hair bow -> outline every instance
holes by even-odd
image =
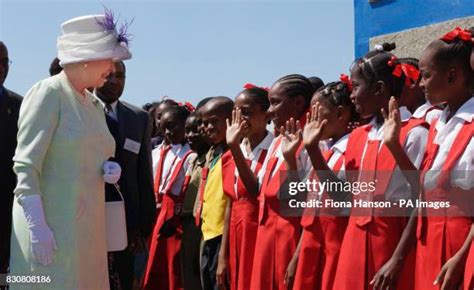
[[[184,104],[180,102],[179,101],[178,106],[184,106],[188,111],[192,113],[193,112],[195,111],[195,107],[190,103],[189,102],[185,102]]]
[[[399,78],[402,74],[403,72],[402,67],[398,60],[396,56],[392,56],[390,60],[387,62],[388,66],[393,67],[394,67],[392,74],[397,77]]]
[[[414,66],[410,64],[405,63],[401,63],[401,68],[406,77],[405,81],[405,85],[410,86],[414,84],[418,81],[420,73],[420,71]]]
[[[470,31],[462,29],[463,28],[457,27],[455,29],[447,33],[442,37],[440,39],[448,43],[450,43],[456,40],[457,39],[459,39],[466,42],[470,42],[472,39],[472,35]]]
[[[246,89],[258,88],[266,90],[268,93],[269,89],[268,87],[260,87],[250,83],[245,83],[247,84],[244,84],[243,88]]]
[[[352,92],[352,84],[348,75],[342,74],[340,76],[340,81],[344,83],[345,83],[348,88],[349,91]]]

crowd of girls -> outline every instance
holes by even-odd
[[[153,152],[153,158],[156,200],[159,212],[150,244],[150,253],[145,280],[145,289],[223,289],[240,290],[307,289],[342,290],[389,289],[418,290],[441,289],[474,289],[474,218],[474,163],[473,120],[474,58],[471,31],[457,28],[438,39],[434,39],[422,52],[420,59],[398,57],[391,52],[394,44],[386,44],[353,61],[348,75],[327,84],[296,74],[284,76],[267,88],[247,84],[234,100],[223,96],[207,98],[194,107],[168,100],[157,108],[163,141]],[[342,209],[324,208],[308,208],[296,212],[287,205],[293,197],[287,192],[289,182],[309,180],[337,182],[372,182],[375,187],[357,194],[342,188],[320,192],[304,192],[303,200],[374,201],[398,202],[402,200],[445,201],[450,205],[442,209],[426,208],[407,208],[402,212],[387,208]]]

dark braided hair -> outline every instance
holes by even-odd
[[[311,76],[313,77],[308,77],[308,79],[311,83],[313,86],[314,91],[316,91],[323,86],[324,86],[324,83],[322,79],[316,76]]]
[[[372,85],[378,81],[383,81],[384,83],[389,89],[391,95],[397,98],[401,95],[405,80],[405,75],[402,73],[400,77],[394,76],[393,72],[397,64],[401,62],[392,54],[387,52],[369,51],[364,58],[356,59],[351,66],[351,70],[356,69],[359,71],[362,77],[368,85]],[[392,65],[389,65],[389,61],[392,61]]]
[[[323,100],[328,102],[332,105],[336,107],[341,106],[350,108],[351,114],[351,122],[356,122],[359,118],[354,105],[350,98],[351,92],[349,88],[346,83],[340,81],[332,82],[325,85],[316,91],[315,95]]]
[[[267,111],[270,105],[270,103],[268,97],[268,91],[262,88],[258,87],[252,87],[254,88],[249,88],[242,91],[237,95],[244,95],[248,97],[252,98],[253,101],[259,105],[260,105],[263,111]]]
[[[407,57],[403,58],[399,58],[400,63],[410,64],[411,65],[418,69],[419,69],[419,60],[416,58],[410,57]]]
[[[162,115],[164,115],[166,113],[170,114],[175,115],[181,120],[184,122],[185,122],[187,118],[190,114],[191,113],[186,106],[171,106],[162,111]]]
[[[283,91],[284,94],[291,98],[299,96],[303,96],[305,99],[305,104],[307,108],[310,104],[311,100],[314,90],[313,85],[305,76],[297,74],[292,74],[283,77],[279,79],[275,82],[273,86],[278,84]]]
[[[465,73],[471,73],[470,61],[471,55],[473,51],[473,46],[472,41],[465,41],[459,38],[457,38],[451,41],[448,41],[440,39],[437,39],[433,41],[428,45],[427,49],[431,49],[434,53],[433,59],[435,63],[445,68],[454,63],[459,64]]]

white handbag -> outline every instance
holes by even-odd
[[[127,237],[126,218],[125,213],[124,199],[119,187],[118,184],[114,184],[115,187],[121,198],[121,200],[117,201],[106,202],[105,205],[106,216],[107,248],[108,252],[119,251],[124,250],[127,246],[128,242]]]

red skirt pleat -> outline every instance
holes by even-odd
[[[181,234],[179,229],[177,233],[170,237],[160,237],[159,230],[165,221],[173,217],[175,202],[169,197],[165,195],[163,199],[161,210],[154,227],[153,233],[150,242],[150,248],[149,257],[146,270],[144,282],[144,289],[149,290],[181,290],[182,288],[180,258],[179,256],[181,244]]]
[[[303,229],[303,235],[293,290],[304,290],[309,289],[320,290],[332,290],[335,276],[342,242],[348,221],[348,217],[315,217],[314,222],[307,228]]]
[[[229,257],[230,283],[230,290],[248,290],[250,287],[255,246],[258,224],[258,202],[255,200],[247,199],[245,200],[237,200],[232,202],[230,227],[229,232]]]
[[[269,290],[286,290],[287,288],[284,282],[284,277],[289,263],[296,249],[300,235],[301,229],[298,217],[285,217],[280,215],[279,210],[279,200],[267,200],[264,206],[265,213],[265,217],[261,224],[258,226],[252,277],[250,289]]]
[[[374,288],[369,285],[369,283],[377,272],[391,257],[400,239],[407,222],[407,218],[401,217],[387,217],[377,216],[373,217],[371,222],[364,226],[360,226],[356,223],[357,217],[350,216],[348,224],[341,248],[334,285],[333,289],[344,290],[369,290]],[[409,290],[413,289],[414,256],[414,252],[407,257],[397,284],[397,289]]]
[[[423,290],[440,289],[439,285],[433,287],[433,283],[445,262],[455,255],[466,240],[472,225],[472,221],[471,217],[461,217],[429,216],[425,217],[426,227],[425,236],[418,239],[416,256],[415,285],[415,290]]]

